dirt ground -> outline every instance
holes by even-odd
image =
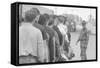
[[[94,35],[89,35],[89,40],[87,50],[87,57],[88,61],[90,59],[96,59],[96,36]],[[75,44],[79,36],[79,33],[77,32],[72,32],[71,35],[71,46],[75,54],[75,56],[72,60],[72,61],[77,60],[81,60],[80,55],[80,44],[79,42],[76,46]]]

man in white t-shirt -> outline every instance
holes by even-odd
[[[37,20],[37,15],[35,14],[36,13],[30,10],[29,10],[25,12],[25,19],[24,17],[25,21],[26,22],[23,22],[21,26],[19,28],[19,62],[20,64],[27,63],[38,63],[38,60],[40,62],[44,62],[44,48],[42,35],[41,31],[32,25],[34,23],[35,23],[36,18]]]

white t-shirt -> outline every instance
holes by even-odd
[[[26,55],[31,54],[31,55],[39,57],[40,60],[43,60],[44,58],[44,48],[42,34],[40,30],[36,28],[30,23],[23,23],[19,28],[19,56],[24,55]]]

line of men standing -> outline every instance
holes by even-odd
[[[20,23],[19,30],[19,63],[23,64],[24,63],[37,63],[48,62],[52,62],[65,61],[73,57],[74,57],[74,53],[71,52],[69,48],[70,42],[70,34],[67,27],[64,25],[66,25],[65,21],[66,22],[65,18],[63,16],[59,16],[53,15],[55,16],[51,17],[47,14],[45,14],[41,15],[39,10],[37,8],[33,8],[25,12],[25,14],[24,21]],[[68,59],[66,57],[67,55]],[[66,58],[63,58],[64,57]]]

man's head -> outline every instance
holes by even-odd
[[[65,17],[60,15],[59,17],[58,15],[58,18],[59,22],[64,24],[66,20]]]
[[[54,25],[57,26],[59,24],[58,17],[59,16],[55,15],[53,17],[54,21]]]
[[[36,14],[36,16],[35,21],[38,22],[40,15],[40,11],[36,8],[31,8],[31,11]]]
[[[82,22],[82,27],[85,28],[86,26],[86,21],[84,19]]]
[[[40,11],[36,8],[31,8],[32,11],[35,12],[36,15],[40,15]]]
[[[48,26],[53,26],[54,24],[54,15],[50,15]]]
[[[49,15],[47,14],[42,14],[44,15],[40,15],[40,17],[38,23],[42,25],[48,25],[49,17]]]
[[[28,22],[32,23],[33,21],[34,19],[35,21],[36,15],[37,17],[36,13],[30,10],[29,10],[25,12],[25,21]]]

